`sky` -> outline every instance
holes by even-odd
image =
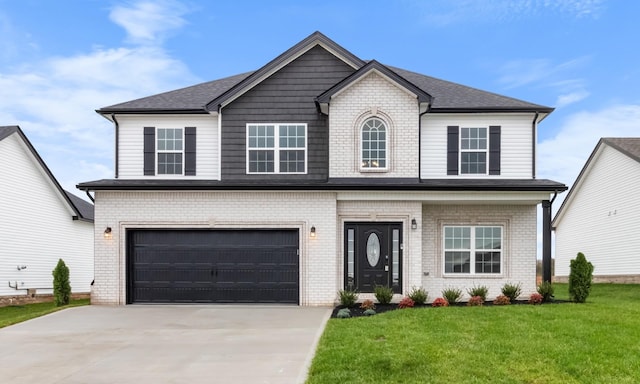
[[[640,51],[638,47],[640,2],[604,0],[430,0],[306,1],[86,0],[0,0],[0,125],[19,125],[64,188],[86,199],[83,193],[75,188],[77,183],[114,177],[114,126],[95,112],[97,108],[257,69],[317,30],[364,60],[375,59],[382,63],[450,81],[556,108],[539,126],[537,176],[572,185],[600,137],[640,137]]]

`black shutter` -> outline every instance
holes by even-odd
[[[447,175],[458,175],[459,153],[459,126],[447,126]]]
[[[185,127],[185,176],[196,176],[196,127]]]
[[[155,175],[155,127],[144,127],[144,176],[151,176]]]
[[[501,126],[489,126],[489,175],[500,175],[501,161]]]

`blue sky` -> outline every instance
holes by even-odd
[[[93,111],[97,108],[243,72],[254,71],[317,29],[362,59],[377,59],[381,63],[557,108],[539,127],[538,175],[571,185],[600,137],[640,136],[640,51],[638,47],[640,2],[582,0],[336,1],[309,2],[297,1],[206,1],[0,0],[0,125],[20,125],[63,187],[82,196],[74,187],[79,182],[113,177],[113,126]]]

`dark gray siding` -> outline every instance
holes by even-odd
[[[326,180],[328,176],[328,117],[318,113],[313,99],[352,73],[354,69],[337,58],[320,46],[316,46],[234,101],[222,110],[222,180],[259,180],[263,179],[302,180]],[[284,174],[262,175],[246,175],[246,123],[307,123],[308,161],[306,175],[288,175]]]

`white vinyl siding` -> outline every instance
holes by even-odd
[[[511,114],[427,114],[422,117],[421,126],[421,179],[462,178],[466,177],[473,178],[532,178],[533,152],[532,124],[533,118],[533,113]],[[447,176],[447,126],[472,127],[478,127],[501,126],[501,158],[500,175],[480,175],[476,174]]]
[[[563,215],[555,225],[555,276],[568,276],[570,260],[575,258],[579,251],[595,266],[594,275],[640,275],[640,208],[640,200],[637,195],[640,188],[640,163],[604,143],[596,156],[592,159],[590,168],[580,181],[579,188],[572,193],[570,205],[563,207]]]
[[[55,186],[18,135],[14,133],[0,141],[0,197],[0,264],[0,296],[27,295],[26,291],[9,288],[8,281],[12,284],[18,283],[19,288],[38,288],[36,293],[51,293],[52,283],[52,272],[59,259],[63,259],[70,270],[70,280],[72,292],[89,292],[93,274],[93,223],[71,219],[75,213],[66,202]],[[18,270],[19,265],[27,268]]]
[[[176,178],[176,175],[166,175],[144,176],[144,127],[165,128],[177,128],[196,127],[196,176],[187,176],[190,180],[197,179],[206,179],[219,180],[220,176],[219,159],[218,132],[217,125],[218,121],[217,116],[205,115],[116,115],[119,125],[118,155],[119,169],[118,179],[164,178]]]

